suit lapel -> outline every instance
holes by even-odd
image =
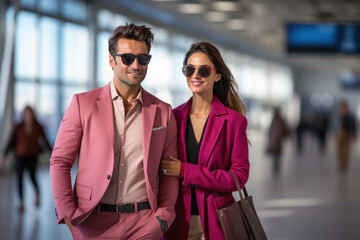
[[[201,145],[199,155],[199,164],[202,166],[206,166],[209,160],[210,155],[215,146],[216,143],[222,130],[223,126],[225,122],[225,118],[221,117],[221,115],[223,115],[227,114],[227,112],[224,105],[214,96],[213,100],[212,107],[208,120],[207,124]]]
[[[154,104],[152,99],[150,95],[146,91],[142,89],[143,93],[143,100],[142,113],[143,135],[143,154],[144,166],[145,174],[147,174],[148,165],[149,153],[152,130],[153,127],[156,114],[157,106]]]
[[[191,105],[192,101],[192,98],[190,98],[183,107],[182,109],[179,109],[179,114],[180,118],[179,120],[180,124],[178,133],[180,136],[178,145],[179,157],[179,158],[184,160],[184,162],[187,162],[186,143],[186,139],[185,139],[187,123]]]
[[[109,84],[104,87],[103,88],[99,95],[97,102],[97,106],[101,114],[100,114],[103,119],[103,123],[112,146],[114,147],[114,120],[112,104],[111,97],[110,88],[110,84]]]

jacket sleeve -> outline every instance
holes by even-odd
[[[18,127],[19,126],[14,126],[12,130],[12,132],[9,140],[4,151],[4,155],[6,156],[9,152],[10,150],[15,148],[16,140],[17,142],[16,135]]]
[[[42,142],[49,151],[52,151],[52,148],[49,142],[45,132],[43,126],[39,124],[40,130],[40,136],[43,142]]]
[[[243,188],[248,180],[249,171],[248,148],[248,142],[246,134],[247,122],[246,118],[243,118],[237,126],[235,130],[235,134],[232,145],[231,150],[229,162],[229,169],[216,169],[211,171],[206,167],[189,163],[185,163],[184,177],[182,183],[183,186],[188,186],[212,190],[213,191],[222,192],[226,193],[236,191],[236,184],[232,176],[226,171],[231,171],[237,178],[240,184],[240,187]]]
[[[159,184],[158,205],[159,207],[155,214],[155,216],[167,221],[168,228],[175,219],[175,204],[177,199],[179,187],[179,181],[177,177],[173,177],[161,175],[159,177]],[[169,121],[167,130],[165,143],[162,155],[162,159],[169,159],[169,155],[176,157],[178,156],[177,147],[177,128],[174,116],[170,106],[169,105],[168,121]]]
[[[78,99],[77,95],[74,95],[73,99],[62,120],[60,126],[50,160],[50,173],[53,193],[58,223],[63,223],[64,216],[71,219],[76,209],[74,201],[71,180],[71,176],[70,172],[79,149],[83,133],[80,116]]]

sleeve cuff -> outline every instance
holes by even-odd
[[[183,178],[184,176],[185,167],[185,163],[183,161],[181,164],[180,174],[180,178]]]

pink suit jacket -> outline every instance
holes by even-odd
[[[110,84],[103,87],[84,93],[74,95],[73,99],[62,120],[60,126],[50,161],[50,173],[58,223],[63,223],[64,217],[68,217],[75,226],[84,221],[99,203],[107,188],[113,172],[114,158],[114,120],[113,109],[110,91]],[[143,156],[144,172],[149,203],[156,216],[167,221],[169,226],[175,218],[175,212],[174,208],[178,193],[179,182],[177,178],[161,176],[157,173],[161,159],[168,159],[169,155],[177,156],[177,134],[176,123],[170,106],[143,90],[142,116],[143,126],[143,135],[133,137],[143,137]],[[70,171],[75,161],[76,156],[78,156],[78,169],[75,183],[72,190]]]
[[[187,156],[186,149],[185,134],[192,98],[184,104],[174,109],[174,112],[178,128],[178,144],[179,158],[185,162],[185,170],[176,206],[176,217],[174,223],[165,234],[165,238],[173,240],[188,238],[191,209],[191,187],[195,187],[196,196],[205,239],[222,240],[224,236],[217,220],[216,209],[223,207],[231,202],[234,202],[232,192],[237,190],[233,177],[226,171],[230,171],[235,174],[242,188],[247,181],[249,172],[248,149],[248,143],[246,134],[247,122],[246,118],[239,113],[225,106],[214,95],[212,107],[204,134],[199,154],[199,160],[198,165],[187,163]]]

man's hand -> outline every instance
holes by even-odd
[[[70,220],[70,218],[69,220],[66,216],[64,219],[64,221],[65,223],[71,232],[73,226]]]

